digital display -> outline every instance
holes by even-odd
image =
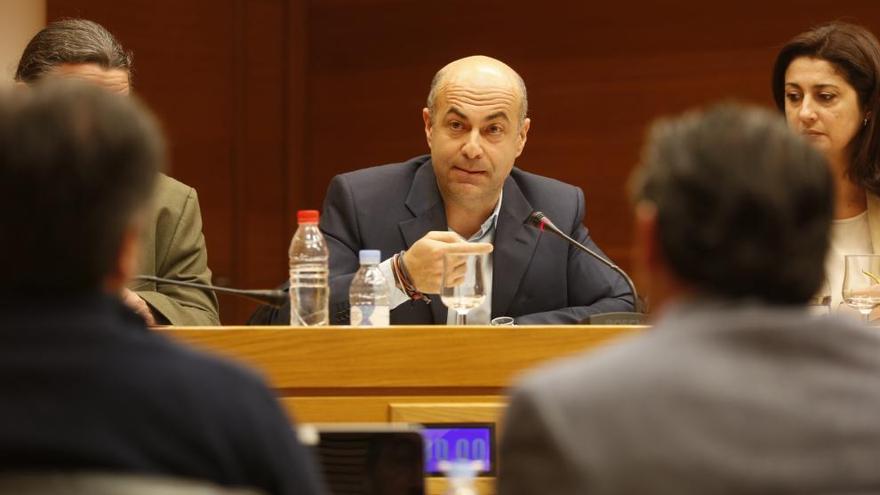
[[[494,427],[491,423],[479,424],[467,423],[469,424],[424,424],[422,432],[425,449],[425,472],[430,475],[440,475],[444,474],[438,467],[439,461],[474,460],[482,461],[484,470],[480,471],[479,475],[494,475]]]

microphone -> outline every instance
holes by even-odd
[[[627,324],[640,325],[645,323],[645,315],[635,286],[628,274],[614,263],[570,237],[561,230],[541,211],[533,211],[526,220],[528,224],[543,230],[547,229],[608,267],[623,277],[632,292],[635,312],[622,312],[602,313],[589,316],[585,323],[594,324]]]
[[[279,290],[244,290],[191,282],[182,281],[147,275],[141,275],[134,277],[135,280],[148,281],[165,284],[181,286],[235,295],[275,307],[281,307],[288,301],[289,297],[287,293]]]

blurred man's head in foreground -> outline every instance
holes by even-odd
[[[752,299],[771,304],[803,304],[819,290],[824,278],[824,265],[833,210],[833,184],[823,157],[788,129],[780,115],[752,107],[726,104],[656,122],[650,131],[640,167],[633,174],[631,185],[636,209],[640,264],[652,287],[656,303],[662,304],[664,299],[694,293],[729,299]]]
[[[165,149],[161,132],[151,113],[134,98],[113,94],[95,85],[72,81],[49,80],[34,86],[34,90],[0,95],[0,212],[0,259],[7,260],[8,267],[0,276],[0,290],[14,292],[75,292],[119,289],[133,272],[137,257],[137,242],[143,210],[146,206],[159,170],[164,165]]]

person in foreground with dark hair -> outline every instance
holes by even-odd
[[[864,27],[840,22],[832,22],[809,30],[796,36],[781,49],[774,64],[772,86],[776,106],[784,113],[790,127],[801,135],[826,157],[834,179],[836,199],[829,254],[826,260],[827,282],[817,296],[830,296],[831,309],[841,306],[845,254],[880,254],[880,130],[880,45],[874,35]]]
[[[130,93],[132,65],[131,57],[111,33],[95,22],[81,19],[66,19],[50,23],[32,38],[21,56],[15,76],[17,83],[31,85],[47,78],[66,78],[87,81],[115,93],[126,95]],[[198,199],[194,189],[160,173],[141,242],[141,256],[137,273],[191,282],[211,284],[211,272],[207,264],[207,254]],[[149,324],[198,325],[220,325],[218,303],[214,293],[197,289],[159,284],[143,281],[133,281],[121,289],[123,301]]]
[[[656,325],[641,335],[529,374],[514,388],[501,443],[499,495],[540,494],[741,494],[880,493],[880,421],[880,334],[842,316],[812,317],[804,305],[823,282],[823,265],[834,208],[832,179],[822,156],[787,128],[783,120],[763,110],[727,105],[655,123],[633,182],[640,264],[655,302]]]
[[[164,156],[163,139],[152,116],[133,98],[115,95],[89,84],[51,80],[29,91],[0,96],[0,212],[0,258],[8,262],[0,276],[0,469],[3,473],[39,471],[133,473],[205,480],[228,486],[250,486],[271,494],[313,494],[322,492],[311,456],[295,439],[291,424],[260,377],[230,363],[176,345],[147,329],[143,320],[127,309],[117,297],[137,265],[140,231],[150,216],[149,202]]]

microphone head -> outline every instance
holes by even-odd
[[[542,228],[545,222],[545,215],[540,211],[533,211],[529,216],[525,222],[535,227]]]

